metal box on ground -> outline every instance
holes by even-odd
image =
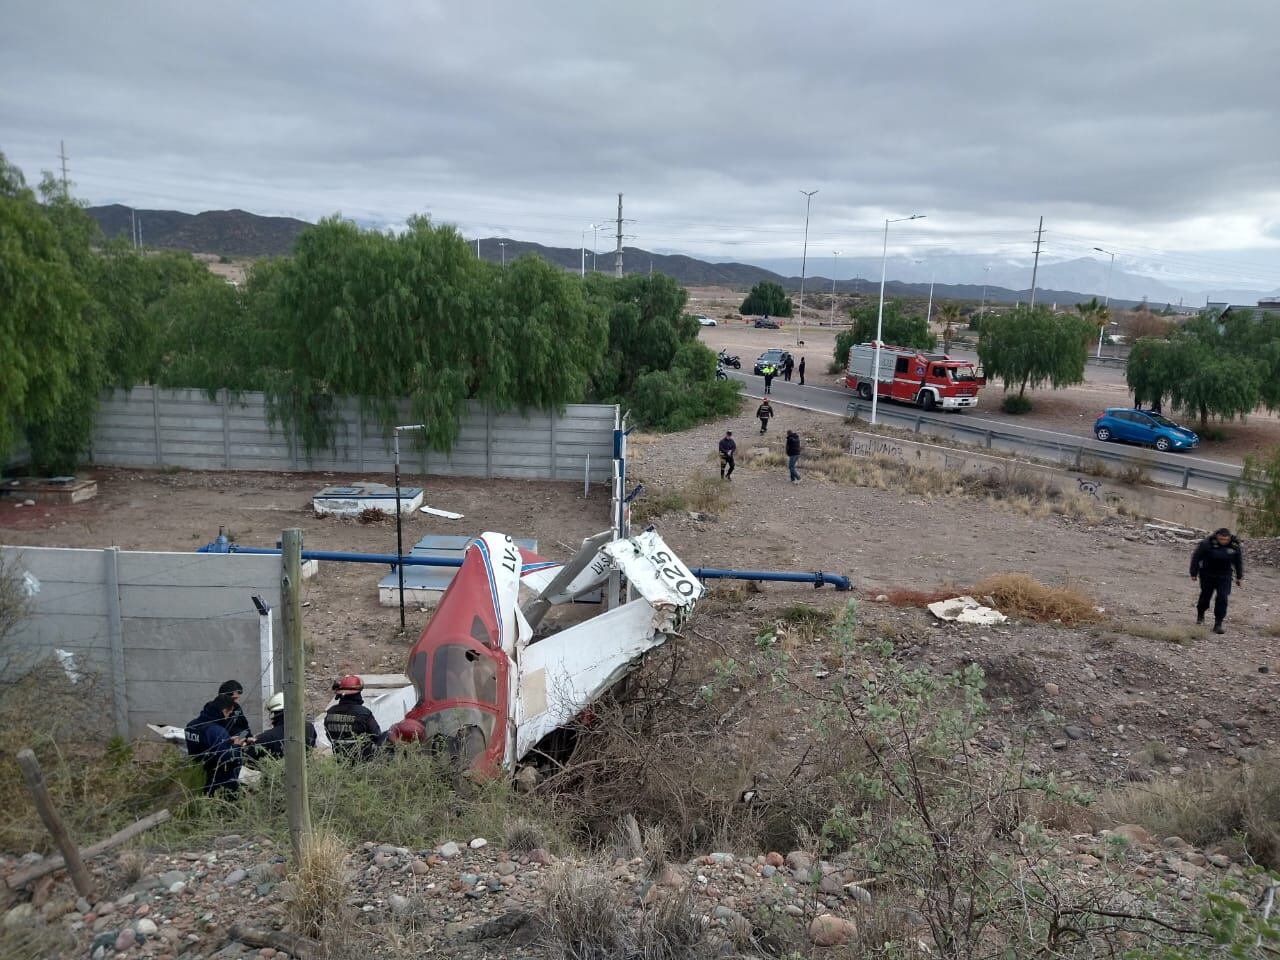
[[[312,503],[315,514],[345,517],[356,517],[366,510],[374,510],[394,517],[396,512],[396,495],[394,487],[374,482],[360,482],[344,485],[327,487],[313,497]],[[423,490],[419,487],[402,487],[400,497],[400,513],[405,514],[412,513],[423,504]]]

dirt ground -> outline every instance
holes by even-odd
[[[917,496],[817,479],[788,483],[784,468],[758,468],[741,464],[714,512],[680,510],[659,515],[652,521],[688,565],[841,573],[852,579],[866,628],[892,638],[904,657],[941,669],[978,661],[986,670],[1005,709],[991,729],[1002,743],[1029,735],[1037,763],[1093,781],[1133,776],[1134,758],[1157,742],[1173,767],[1209,762],[1237,763],[1280,738],[1280,567],[1248,563],[1245,583],[1234,595],[1225,638],[1190,630],[1195,586],[1187,579],[1188,545],[1145,542],[1140,521],[1036,514],[969,496]],[[309,498],[327,484],[382,476],[99,470],[100,496],[82,505],[19,507],[0,501],[0,542],[13,544],[189,551],[211,540],[223,525],[243,545],[271,546],[286,527],[302,527],[309,548],[394,552],[394,525],[315,518]],[[407,635],[399,635],[397,610],[378,606],[376,584],[386,567],[322,562],[319,576],[306,582],[304,616],[309,649],[309,707],[322,706],[331,678],[349,671],[398,672],[431,611],[410,606]],[[418,515],[407,518],[407,544],[428,533],[475,534],[489,529],[538,539],[542,554],[564,558],[582,538],[607,527],[608,491],[597,484],[586,498],[577,484],[427,477],[428,502],[467,515],[459,522]],[[942,627],[925,612],[876,601],[892,591],[968,587],[987,575],[1025,571],[1046,584],[1076,587],[1106,612],[1098,623],[1081,628],[1014,622],[990,629]],[[717,486],[714,445],[727,428],[735,431],[744,460],[753,449],[780,452],[785,429],[797,429],[810,449],[821,439],[840,443],[845,427],[832,417],[782,407],[766,438],[748,413],[671,436],[632,435],[630,472],[652,498],[697,481]],[[746,661],[785,608],[802,601],[837,610],[850,595],[798,585],[767,584],[697,618],[689,642],[695,669],[709,670],[727,652]],[[795,674],[811,682],[830,651],[818,641],[793,655]],[[1184,629],[1180,644],[1158,635],[1165,626]]]
[[[1015,416],[1004,413],[999,406],[1003,386],[996,382],[986,387],[978,409],[960,414],[1084,436],[1090,435],[1095,418],[1106,408],[1133,404],[1121,367],[1087,366],[1083,384],[1060,390],[1028,390],[1034,409],[1028,414]],[[720,313],[709,313],[720,321],[718,327],[702,329],[701,338],[713,350],[725,349],[740,356],[745,370],[765,350],[776,346],[807,357],[807,382],[844,391],[844,377],[825,372],[832,356],[837,329],[807,325],[798,334],[795,328],[776,330],[755,329],[746,322],[720,319]],[[1246,454],[1258,453],[1280,443],[1280,414],[1259,410],[1244,421],[1210,424],[1226,436],[1222,439],[1203,437],[1197,456],[1238,464]],[[954,353],[976,360],[976,355],[961,349]],[[797,338],[804,341],[804,347],[797,347]],[[702,309],[691,302],[690,310]]]
[[[15,509],[9,502],[0,502],[0,542],[7,544],[99,548],[112,545],[134,550],[188,551],[212,541],[221,526],[243,546],[275,547],[283,528],[301,527],[306,548],[395,554],[396,539],[393,521],[365,524],[357,521],[315,517],[309,499],[323,487],[363,479],[392,483],[390,476],[373,475],[175,472],[100,469],[92,472],[100,484],[98,497],[82,504]],[[398,609],[379,606],[376,583],[390,571],[388,566],[322,562],[319,575],[304,584],[304,629],[309,646],[308,705],[315,710],[327,702],[330,679],[348,672],[402,673],[407,649],[427,623],[429,611],[409,605],[406,635],[399,634]],[[404,516],[405,550],[426,534],[471,535],[492,530],[535,539],[546,554],[562,558],[585,537],[609,527],[609,491],[597,484],[584,500],[581,484],[513,481],[474,481],[432,476],[427,482],[427,502],[466,515],[458,522],[417,514]],[[404,486],[422,484],[422,477],[405,476]]]

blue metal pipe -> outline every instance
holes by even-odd
[[[736,579],[756,581],[768,581],[813,583],[816,589],[824,584],[831,584],[839,591],[847,591],[851,589],[851,583],[847,577],[822,572],[800,573],[772,571],[740,570],[698,567],[692,567],[690,572],[699,579]]]
[[[394,567],[399,563],[410,566],[461,567],[463,562],[461,558],[422,557],[409,555],[399,558],[390,554],[372,554],[314,550],[303,550],[300,557],[304,560],[369,563],[376,564],[387,564]],[[228,552],[261,555],[279,555],[281,551],[275,548],[257,548],[232,545]]]
[[[725,569],[717,568],[695,567],[690,569],[693,575],[700,579],[733,579],[763,581],[813,583],[816,588],[828,583],[840,591],[851,590],[851,583],[847,577],[823,572],[803,573],[791,572]],[[399,562],[407,566],[462,567],[462,558],[446,558],[407,556],[399,559],[394,555],[315,550],[302,550],[301,559],[308,560],[386,564],[393,567]],[[227,544],[227,552],[260,555],[278,555],[282,552],[277,548],[258,548]]]

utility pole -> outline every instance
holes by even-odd
[[[834,251],[833,256],[832,298],[831,299],[831,322],[833,326],[835,321],[836,303],[836,275],[838,267],[838,263],[839,251]]]
[[[990,265],[984,267],[984,277],[983,290],[979,313],[979,330],[981,327],[981,321],[985,312],[985,302],[989,277]]]
[[[143,224],[141,218],[138,218],[137,225],[137,241],[139,250],[141,250],[143,246]]]
[[[585,228],[583,228],[581,236],[581,269],[580,276],[585,279],[585,256],[586,252],[585,243]]]
[[[304,652],[301,605],[301,567],[302,531],[298,527],[283,530],[281,544],[282,571],[281,576],[282,616],[286,645],[283,674],[285,702],[285,779],[289,832],[295,863],[299,862],[302,850],[312,833],[309,805],[305,746],[304,685]]]
[[[137,229],[136,210],[131,207],[131,245],[135,250],[138,246]]]
[[[476,237],[476,255],[478,260],[481,259],[481,255],[480,238]]]
[[[803,247],[802,252],[802,269],[799,298],[799,308],[797,317],[796,332],[797,344],[800,340],[800,329],[803,323],[803,302],[807,256],[807,238],[809,223],[811,197],[820,191],[816,189],[812,191],[798,191],[806,196],[806,210]]]
[[[499,241],[499,244],[501,252],[501,265],[503,270],[505,270],[505,241]]]
[[[618,197],[616,228],[615,278],[620,279],[623,277],[623,219],[622,215],[623,207],[623,194],[619,192]]]
[[[61,179],[64,199],[69,199],[69,185],[67,165],[68,158],[65,152],[65,142],[60,140],[60,152],[59,156],[61,163]]]
[[[1036,239],[1035,256],[1033,266],[1033,276],[1030,295],[1030,307],[1034,310],[1036,291],[1036,281],[1038,269],[1038,260],[1040,254],[1043,230],[1043,216],[1041,216],[1039,222]]]

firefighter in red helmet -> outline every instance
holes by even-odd
[[[339,679],[333,687],[337,701],[325,712],[324,727],[336,757],[348,760],[368,760],[376,756],[385,738],[374,715],[364,704],[362,695],[363,683],[357,675],[347,675]]]

